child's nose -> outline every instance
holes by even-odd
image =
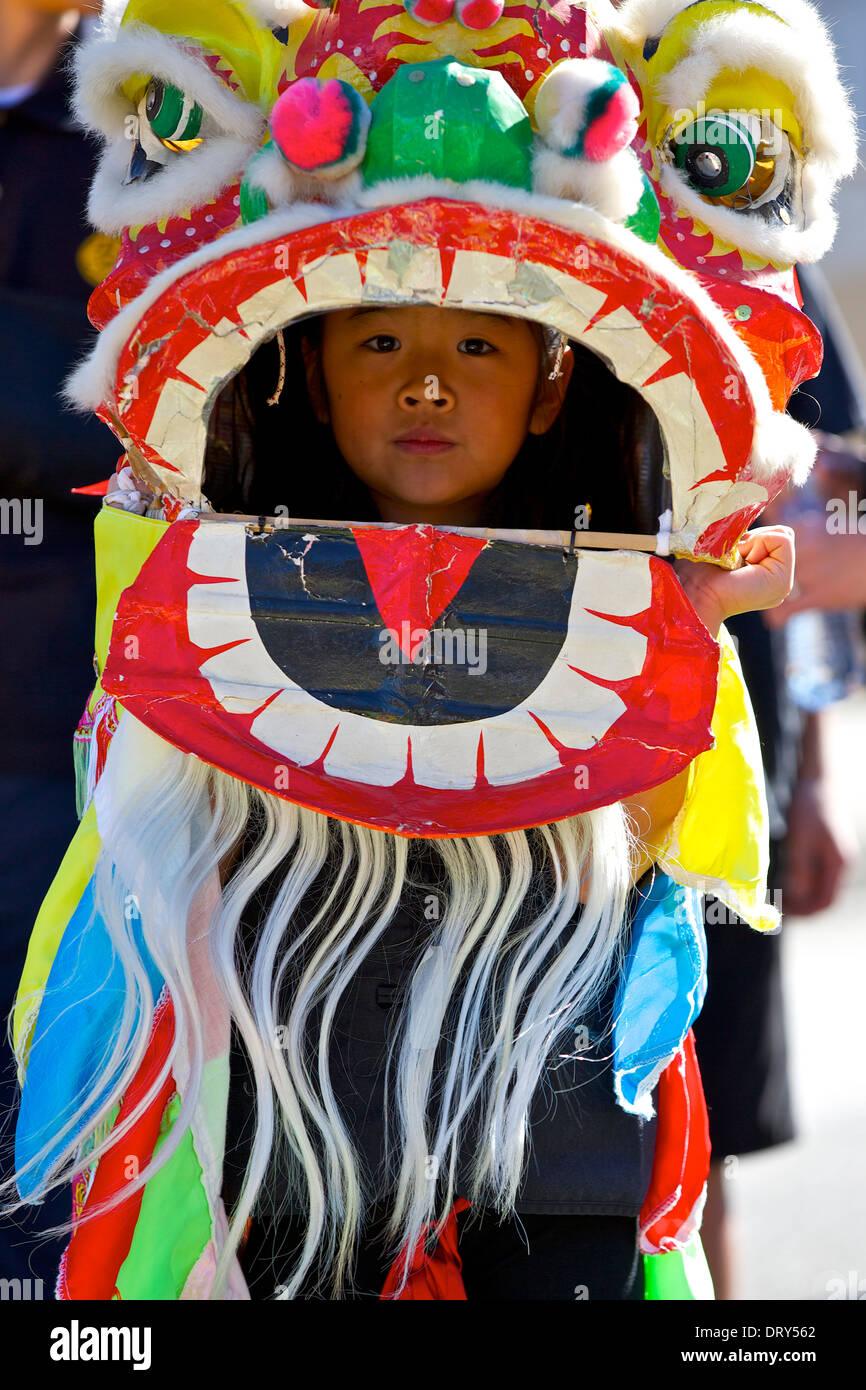
[[[412,377],[402,388],[399,393],[399,403],[402,408],[413,411],[420,406],[432,405],[439,410],[452,408],[456,399],[453,391],[439,374],[432,370]]]

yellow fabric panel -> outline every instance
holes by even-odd
[[[39,911],[30,939],[13,1013],[13,1046],[19,1069],[19,1079],[23,1082],[27,1054],[43,991],[62,936],[92,875],[100,845],[95,806],[91,803],[76,831]]]
[[[337,79],[345,82],[357,90],[368,104],[372,102],[375,94],[368,77],[346,53],[335,51],[328,56],[320,66],[317,75],[320,80]]]
[[[122,28],[138,24],[147,25],[167,35],[200,44],[206,52],[219,54],[225,64],[241,84],[246,99],[268,111],[276,96],[276,78],[282,67],[282,47],[266,25],[257,20],[241,3],[217,3],[213,0],[129,0],[123,15]]]
[[[13,1044],[21,1076],[44,987],[62,935],[92,874],[100,845],[95,806],[92,801],[70,844],[41,907],[32,932],[13,1014]],[[95,646],[100,673],[104,669],[113,621],[121,593],[133,580],[169,525],[103,505],[95,521],[97,603]],[[102,689],[99,681],[88,704],[91,712]]]
[[[769,860],[769,819],[759,737],[751,704],[733,641],[724,626],[720,629],[720,667],[718,692],[711,726],[716,746],[696,758],[691,766],[686,799],[664,842],[647,848],[661,869],[679,883],[711,893],[757,930],[773,930],[779,926],[780,912],[766,901]]]
[[[112,626],[121,592],[130,585],[168,527],[169,523],[136,515],[111,506],[103,506],[95,521],[97,608],[95,635],[95,648],[100,675],[104,669]]]

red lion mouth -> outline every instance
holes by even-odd
[[[102,685],[133,715],[174,745],[255,786],[320,812],[405,835],[443,836],[481,834],[524,828],[593,809],[667,780],[713,744],[710,729],[717,682],[717,645],[693,613],[669,564],[648,555],[565,550],[457,535],[428,526],[390,528],[290,526],[255,535],[243,522],[225,519],[174,522],[120,602]],[[485,661],[473,663],[466,633],[484,634]],[[403,643],[407,636],[450,634],[454,641]],[[382,663],[383,632],[393,637],[390,658]]]

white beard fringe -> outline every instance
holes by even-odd
[[[311,1275],[326,1297],[341,1298],[372,1195],[371,1185],[335,1097],[331,1076],[332,1026],[339,1001],[395,915],[407,876],[407,839],[329,818],[242,783],[169,746],[126,712],[121,720],[95,795],[103,845],[96,871],[95,900],[127,971],[128,993],[142,995],[143,967],[131,941],[126,903],[135,894],[146,944],[171,993],[177,1026],[172,1056],[145,1103],[180,1059],[182,1106],[167,1141],[122,1197],[163,1167],[194,1120],[202,1086],[207,1020],[193,984],[187,924],[196,896],[220,863],[225,881],[207,930],[211,970],[247,1052],[256,1089],[255,1131],[243,1188],[221,1246],[211,1298],[225,1298],[243,1231],[271,1166],[275,1132],[289,1164],[291,1206],[307,1214],[306,1242],[280,1297],[293,1298]],[[617,804],[526,832],[433,841],[446,887],[439,919],[417,924],[430,932],[426,950],[419,950],[390,1047],[386,1075],[385,1163],[392,1206],[387,1231],[394,1258],[404,1250],[403,1279],[425,1224],[443,1224],[454,1202],[458,1156],[471,1153],[470,1200],[507,1216],[513,1209],[528,1155],[528,1109],[559,1038],[586,1017],[622,963],[632,835],[623,805]],[[113,1058],[131,1041],[130,1059],[101,1108],[102,1119],[128,1086],[146,1047],[151,1017],[143,1000],[136,1028],[131,1007]],[[81,1170],[80,1155],[94,1129],[91,1104],[83,1096],[79,1116],[91,1115],[88,1128],[73,1133],[48,1187]],[[258,923],[255,949],[246,960],[239,951],[242,913],[267,881],[270,905]],[[483,1142],[466,1149],[470,1109],[483,1116]],[[119,1139],[117,1132],[91,1149],[90,1163]],[[298,910],[315,884],[314,910],[301,921]],[[577,922],[580,881],[588,876],[588,899]],[[323,1010],[318,1036],[307,1031],[315,1008]],[[447,1045],[444,1066],[434,1067],[440,1038]]]

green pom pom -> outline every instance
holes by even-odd
[[[644,170],[643,175],[643,192],[636,211],[624,222],[624,226],[647,243],[654,244],[658,241],[661,217],[659,204],[651,181]]]
[[[378,94],[372,105],[372,119],[362,171],[368,186],[387,179],[428,176],[461,184],[473,179],[482,179],[531,190],[532,133],[529,118],[524,106],[499,72],[464,66],[452,56],[424,63],[402,65]]]
[[[266,193],[251,183],[251,176],[254,172],[256,161],[267,155],[273,144],[269,138],[250,160],[241,183],[240,192],[240,209],[243,226],[258,221],[270,212],[270,206]]]

